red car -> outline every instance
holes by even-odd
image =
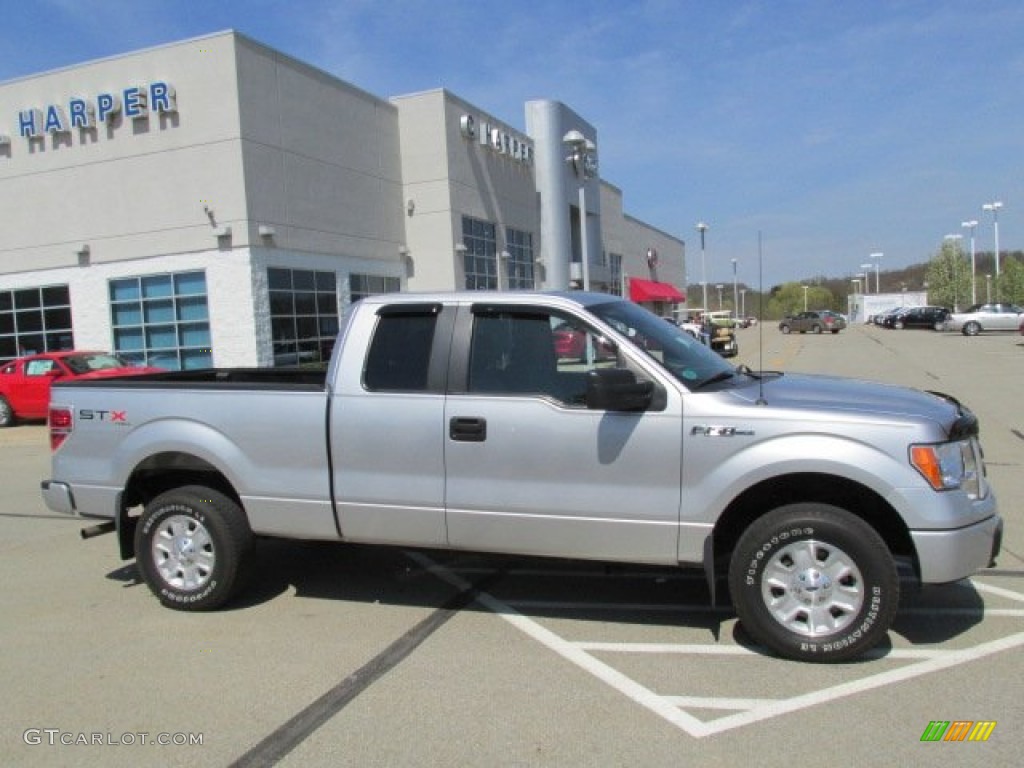
[[[590,334],[567,323],[561,323],[553,329],[552,333],[556,355],[558,359],[583,360],[586,355],[586,348]],[[615,347],[602,339],[591,340],[593,354],[598,359],[615,359]]]
[[[32,355],[16,359],[0,366],[0,427],[10,426],[17,419],[43,419],[47,417],[50,395],[50,385],[54,379],[89,379],[157,372],[164,369],[133,366],[109,352],[69,350]]]

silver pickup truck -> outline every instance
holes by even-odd
[[[185,610],[215,609],[236,594],[255,536],[329,540],[704,568],[712,598],[726,590],[748,635],[782,657],[811,661],[839,661],[858,655],[885,637],[897,608],[902,563],[924,584],[956,581],[995,561],[1003,527],[984,471],[976,418],[952,397],[863,381],[734,368],[682,330],[627,301],[598,294],[463,293],[430,295],[395,294],[364,299],[350,308],[327,370],[221,369],[159,373],[115,380],[54,383],[50,412],[53,478],[42,483],[44,502],[55,511],[105,520],[90,531],[116,530],[123,559],[134,557],[145,581],[164,605]]]

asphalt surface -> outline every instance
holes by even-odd
[[[1020,682],[1024,666],[1024,338],[1007,334],[977,337],[853,327],[836,336],[781,335],[773,325],[739,331],[740,362],[756,368],[849,375],[953,393],[979,415],[988,471],[1008,527],[998,566],[958,584],[917,590],[907,584],[890,641],[866,661],[830,666],[798,664],[769,657],[750,645],[729,609],[710,609],[701,574],[649,568],[342,545],[261,542],[247,593],[224,611],[194,615],[163,609],[137,579],[133,564],[119,561],[113,536],[80,540],[81,521],[51,514],[39,499],[38,482],[49,474],[45,428],[33,424],[0,430],[0,692],[0,765],[134,766],[156,762],[200,766],[622,766],[851,764],[1019,765],[1024,719]],[[921,742],[932,721],[994,722],[986,742]]]

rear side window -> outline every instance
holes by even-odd
[[[370,391],[420,392],[428,390],[428,377],[430,360],[438,314],[432,313],[410,313],[382,314],[378,319],[378,323],[369,349],[363,374],[363,386]]]

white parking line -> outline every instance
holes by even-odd
[[[620,643],[577,641],[572,644],[586,651],[599,652],[641,654],[671,654],[725,656],[763,656],[763,650],[733,645],[679,644],[653,643]],[[881,658],[894,660],[913,659],[929,659],[959,653],[959,651],[935,649],[875,649],[864,654],[862,658]]]
[[[1024,631],[990,642],[897,669],[888,671],[784,700],[780,700],[754,710],[724,717],[707,723],[702,723],[702,732],[694,736],[708,736],[782,715],[900,682],[973,661],[1024,645]]]
[[[976,581],[972,581],[973,586],[979,591],[1003,597],[1012,600],[1020,602],[1024,602],[1024,594],[1003,588]]]
[[[538,611],[549,610],[581,610],[631,612],[667,612],[684,614],[701,613],[730,614],[734,611],[731,607],[673,603],[632,603],[568,601],[515,600],[507,603],[517,609]],[[1016,618],[1024,618],[1024,609],[964,608],[952,608],[932,607],[924,608],[913,607],[900,609],[899,614],[920,614],[932,616],[1000,616]]]
[[[525,634],[610,686],[638,704],[696,738],[702,738],[908,680],[1024,646],[1024,631],[962,650],[912,649],[893,649],[877,653],[884,658],[915,660],[914,663],[787,699],[746,699],[731,697],[707,697],[658,694],[597,658],[590,652],[639,653],[672,653],[733,656],[752,655],[752,650],[739,646],[720,646],[692,644],[569,642],[486,592],[480,592],[475,599]],[[420,553],[407,551],[406,555],[423,568],[460,590],[471,586],[462,577]],[[735,710],[741,711],[714,720],[703,721],[684,711],[683,707]],[[516,604],[534,607],[579,607],[592,608],[594,604],[522,601]],[[979,585],[979,590],[1024,601],[1024,595],[988,585]],[[648,608],[658,610],[671,608],[660,604]],[[623,611],[629,608],[620,604],[616,608]],[[674,609],[681,612],[684,607],[676,605]],[[599,604],[611,608],[613,604]]]

